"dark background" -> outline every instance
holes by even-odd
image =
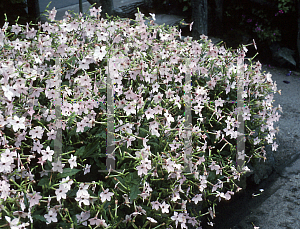
[[[247,57],[254,56],[258,51],[259,55],[256,57],[263,63],[277,65],[295,70],[297,69],[289,63],[279,63],[274,56],[272,52],[272,47],[278,49],[278,46],[288,48],[295,51],[294,58],[299,67],[299,54],[297,50],[298,18],[298,1],[296,0],[289,4],[290,9],[286,13],[275,15],[279,11],[278,6],[278,0],[207,0],[207,31],[206,35],[221,38],[227,48],[231,47],[235,49],[241,44],[247,44],[252,42],[254,38],[258,48],[257,52],[253,46],[248,46],[248,50]],[[37,15],[35,9],[35,4],[39,0],[28,0],[28,15],[25,10],[26,4],[24,0],[2,0],[0,3],[0,26],[2,27],[5,20],[4,13],[6,13],[10,25],[15,24],[15,21],[19,15],[18,24],[25,24],[30,21],[37,22]],[[205,0],[152,0],[153,4],[149,7],[141,7],[141,11],[148,17],[150,13],[161,14],[172,14],[181,15],[186,18],[185,21],[189,23],[193,21],[192,4],[197,4],[197,2],[205,2]],[[276,41],[272,41],[270,37],[264,40],[259,39],[256,31],[254,33],[255,23],[269,26],[273,29],[277,28],[280,32],[280,36],[276,37]],[[218,1],[223,3],[222,12],[222,18],[217,19],[216,12]],[[182,36],[192,36],[188,26],[182,29]],[[111,0],[87,0],[93,2],[97,1],[103,3]],[[248,23],[247,20],[251,18],[252,22]],[[183,11],[184,7],[188,9]],[[145,2],[148,0],[140,0]]]

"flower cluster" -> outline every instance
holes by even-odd
[[[234,65],[235,61],[244,61],[246,46],[234,53],[214,45],[203,34],[200,41],[193,41],[188,37],[182,41],[179,33],[175,27],[147,26],[142,13],[137,13],[133,25],[129,19],[104,20],[100,15],[101,9],[90,9],[90,16],[76,15],[72,17],[68,12],[62,21],[55,21],[55,8],[48,13],[51,22],[35,25],[5,25],[0,31],[0,93],[1,97],[0,124],[1,165],[0,206],[5,218],[1,223],[20,228],[29,225],[52,224],[62,228],[101,227],[120,228],[170,225],[187,229],[187,224],[198,227],[205,210],[214,217],[210,206],[220,199],[229,200],[233,194],[241,189],[236,182],[248,169],[247,164],[252,157],[265,158],[264,141],[276,148],[276,144],[273,140],[275,133],[272,123],[278,120],[277,108],[271,108],[273,95],[268,93],[277,89],[269,73],[262,75],[259,61],[254,65]],[[242,109],[243,117],[246,122],[249,147],[246,152],[237,152],[246,162],[240,170],[235,165],[235,142],[239,132],[235,130],[239,125],[234,116],[242,110],[227,101],[236,99],[236,81],[241,70],[245,73],[243,98],[248,100]],[[114,118],[115,155],[117,170],[109,169],[107,174],[97,172],[105,167],[106,134],[109,130],[109,103],[108,92],[111,88],[115,91]],[[185,108],[189,105],[192,113],[191,130],[186,129]],[[187,201],[203,206],[201,213],[189,211]],[[256,127],[262,127],[255,139],[251,130]],[[187,138],[192,138],[192,144],[186,144]],[[258,118],[254,119],[252,114],[257,114]]]

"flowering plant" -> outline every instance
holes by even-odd
[[[215,46],[203,34],[200,41],[193,41],[188,37],[183,42],[177,40],[181,35],[174,27],[146,26],[142,13],[137,13],[133,26],[128,19],[100,19],[101,8],[90,10],[90,16],[76,15],[72,17],[67,11],[63,21],[55,21],[56,9],[49,11],[49,21],[43,24],[22,26],[17,24],[10,26],[6,23],[0,32],[0,79],[1,108],[0,119],[1,171],[0,202],[2,218],[0,222],[2,227],[21,228],[27,227],[34,228],[49,225],[56,228],[131,228],[171,228],[176,227],[187,228],[188,224],[200,228],[200,218],[208,214],[211,218],[215,218],[214,209],[217,201],[222,199],[229,200],[233,194],[241,189],[237,182],[248,169],[247,164],[255,157],[265,158],[264,142],[273,143],[273,150],[277,150],[273,138],[276,132],[271,124],[278,119],[277,108],[270,108],[273,96],[268,94],[271,90],[276,91],[276,83],[272,84],[271,74],[261,74],[261,66],[259,62],[254,65],[242,65],[247,89],[243,93],[243,98],[248,98],[247,105],[243,108],[247,137],[245,152],[238,152],[239,157],[246,161],[240,170],[235,163],[236,150],[234,146],[238,133],[235,128],[239,126],[233,115],[240,110],[224,100],[236,100],[235,80],[239,78],[234,60],[244,60],[246,47],[233,52],[222,47]],[[114,155],[117,169],[109,168],[108,173],[98,171],[106,171],[106,137],[109,133],[110,102],[109,91],[112,86],[115,92],[114,112],[115,128],[113,132],[115,139]],[[185,128],[186,119],[185,108],[191,103],[192,116],[190,129]],[[201,212],[192,211],[188,208],[189,204],[201,205]],[[261,127],[255,139],[252,130],[256,127]],[[185,144],[189,134],[193,140],[191,145]],[[253,114],[258,116],[255,120]]]

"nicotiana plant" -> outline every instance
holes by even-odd
[[[110,18],[106,19],[100,18],[101,9],[91,8],[89,16],[66,14],[63,20],[55,22],[56,8],[49,11],[49,22],[23,25],[4,25],[0,32],[0,82],[1,108],[0,112],[1,178],[0,192],[1,198],[1,226],[15,228],[39,228],[48,226],[54,228],[185,228],[189,226],[201,228],[200,222],[207,214],[210,226],[215,215],[214,208],[219,200],[230,200],[233,194],[241,189],[237,181],[249,170],[247,166],[253,157],[266,159],[265,143],[272,144],[272,150],[276,151],[277,145],[273,140],[275,133],[272,123],[280,117],[276,111],[281,107],[272,108],[273,93],[277,90],[270,73],[261,73],[261,63],[242,64],[245,107],[235,109],[235,104],[227,101],[236,100],[236,82],[239,78],[237,62],[245,59],[246,45],[234,52],[214,45],[203,34],[198,42],[188,37],[181,41],[179,31],[173,27],[166,28],[158,25],[146,25],[142,13],[137,13],[133,23],[128,19]],[[117,168],[106,170],[106,142],[109,114],[114,116],[114,156]],[[239,134],[236,116],[242,110],[247,134],[245,152],[238,152],[238,158],[246,161],[240,170],[236,164],[236,140]],[[114,91],[114,114],[108,113],[108,90],[113,85]],[[190,131],[186,127],[186,106],[191,103]],[[189,208],[190,203],[201,207],[200,211]],[[186,140],[190,135],[191,145],[186,144]],[[58,138],[62,143],[59,149]]]

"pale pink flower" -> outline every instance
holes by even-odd
[[[55,15],[56,17],[57,10],[55,10],[55,6],[49,13],[49,16],[48,16],[51,21],[54,21],[55,19]]]
[[[88,184],[80,183],[79,188],[79,190],[77,192],[77,196],[85,195],[89,195],[87,189],[88,191],[89,185]]]
[[[73,180],[70,180],[70,178],[68,175],[67,177],[62,179],[61,184],[65,186],[66,189],[70,190],[71,188],[72,183],[73,185]]]
[[[89,200],[90,196],[88,193],[87,195],[83,195],[79,196],[77,194],[77,197],[75,199],[78,203],[81,207],[82,202],[84,205],[90,205],[90,201]]]
[[[155,14],[154,13],[149,13],[149,14],[155,22],[155,19],[156,21]]]
[[[156,83],[152,85],[152,92],[151,90],[152,93],[157,92],[158,92],[158,90],[160,86],[157,81]]]
[[[131,220],[131,215],[126,215],[124,220],[121,222],[126,223],[127,223],[131,221],[132,219]]]
[[[278,146],[275,141],[272,145],[272,151],[276,151],[278,147]]]
[[[32,151],[37,151],[35,152],[41,153],[41,151],[43,147],[42,143],[41,145],[39,139],[38,141],[34,141],[33,143],[34,145],[32,149]]]
[[[147,175],[148,171],[148,169],[147,169],[145,164],[142,164],[136,167],[137,171],[138,169],[138,174],[141,178],[143,174],[146,175]]]
[[[54,153],[54,152],[52,149],[51,151],[49,146],[47,146],[46,150],[41,150],[42,156],[42,160],[45,161],[47,160],[52,161],[52,157]]]
[[[21,33],[21,27],[20,26],[16,24],[17,25],[12,25],[12,27],[11,31],[15,33],[17,36],[20,31]]]
[[[77,161],[76,163],[77,156],[73,156],[73,154],[71,154],[71,157],[68,161],[70,165],[70,168],[73,169],[73,167],[77,167]]]
[[[35,126],[34,128],[30,130],[29,134],[30,134],[32,138],[37,138],[42,139],[43,132],[44,132],[43,128],[40,126]]]
[[[26,129],[25,124],[25,117],[22,117],[20,118],[16,116],[14,116],[14,120],[13,118],[9,123],[11,125],[12,125],[13,130],[15,131],[13,132],[17,132],[20,129]]]
[[[6,216],[5,215],[5,219],[6,219],[8,223],[10,228],[13,229],[19,229],[19,225],[18,227],[19,222],[19,218],[14,218],[12,221],[10,217]]]
[[[14,97],[14,94],[12,90],[10,89],[13,88],[8,85],[5,86],[2,86],[2,88],[4,92],[4,96],[10,101],[12,100],[12,97]]]
[[[66,199],[66,195],[69,190],[67,188],[64,184],[60,184],[58,189],[55,190],[55,194],[56,194],[57,201],[60,201],[61,198]]]
[[[98,17],[97,16],[98,11],[99,13],[99,9],[97,9],[94,7],[91,9],[89,9],[91,17],[92,16]]]
[[[77,219],[77,223],[81,223],[82,224],[85,226],[87,226],[87,220],[89,219],[90,215],[90,211],[85,211],[87,212],[82,211],[80,215],[78,214],[76,214]]]
[[[158,103],[162,101],[163,97],[163,94],[159,92],[158,93],[158,94],[154,96],[153,101],[154,99],[154,102],[158,104]]]
[[[57,131],[56,132],[53,128],[50,132],[46,133],[48,137],[48,140],[52,140],[56,139],[56,135]]]
[[[89,219],[91,225],[95,225],[100,226],[106,227],[105,228],[109,226],[110,225],[107,225],[104,219],[98,219],[97,217],[93,217],[95,218]]]
[[[211,165],[209,165],[210,169],[213,170],[217,170],[221,167],[218,165],[217,166],[215,161],[212,161]]]
[[[151,117],[152,118],[154,119],[154,115],[155,113],[153,109],[149,107],[146,111],[145,114],[148,121]]]
[[[14,157],[17,157],[17,155],[16,151],[11,151],[8,149],[6,149],[1,155],[1,162],[5,162],[11,164],[14,162]]]
[[[109,192],[109,189],[107,189],[105,190],[104,191],[100,193],[101,201],[104,202],[107,200],[108,201],[110,201],[112,196],[115,194],[111,192]]]
[[[159,123],[155,121],[153,121],[148,123],[150,124],[149,129],[151,133],[151,135],[156,135],[158,138],[160,135],[158,131],[158,129]]]
[[[87,175],[85,174],[90,173],[90,171],[91,165],[87,164],[86,165],[84,169],[84,175]]]
[[[175,221],[176,229],[178,226],[179,219],[178,212],[174,211],[174,215],[170,218],[174,221]]]
[[[168,113],[168,111],[167,109],[164,115],[166,118],[168,123],[174,122],[174,119],[171,114]]]
[[[55,222],[59,221],[57,219],[57,214],[55,210],[56,209],[51,208],[48,213],[44,215],[44,218],[48,221],[45,223],[50,224],[51,222]]]
[[[39,193],[41,192],[38,192],[36,193],[30,198],[29,203],[30,203],[29,207],[31,208],[35,205],[38,205],[39,204],[39,200],[43,198],[42,197]]]
[[[96,62],[102,61],[105,56],[107,52],[106,50],[106,46],[102,46],[101,49],[98,45],[97,47],[96,45],[94,54],[93,56]]]
[[[84,132],[84,129],[87,125],[87,123],[80,121],[82,122],[77,122],[77,125],[76,132]]]
[[[63,173],[63,167],[66,165],[61,163],[63,162],[59,161],[55,162],[57,163],[53,162],[52,165],[53,166],[52,170],[55,171],[62,173]]]
[[[135,106],[131,103],[129,104],[123,108],[126,113],[127,116],[131,115],[129,114],[134,114],[135,115],[136,114],[136,110]]]
[[[202,198],[202,194],[197,194],[192,198],[192,202],[193,200],[196,205],[198,202],[204,200]]]
[[[160,206],[160,207],[162,211],[162,213],[169,213],[169,207],[170,205],[165,203],[165,200]]]

